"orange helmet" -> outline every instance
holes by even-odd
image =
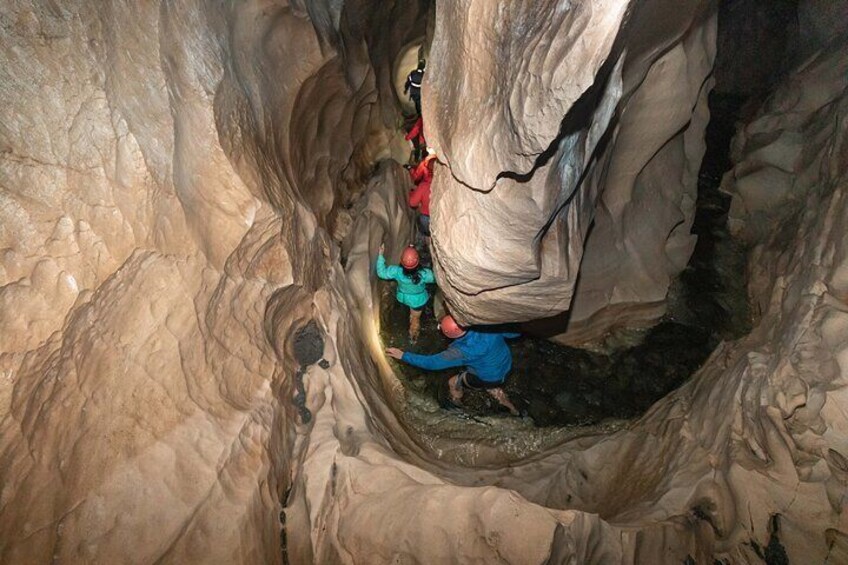
[[[419,264],[419,255],[416,249],[410,244],[403,252],[401,256],[401,264],[404,268],[408,269],[412,269],[416,268]]]
[[[439,324],[439,328],[446,337],[453,339],[461,337],[466,334],[466,330],[459,325],[451,315],[445,315],[441,320]]]

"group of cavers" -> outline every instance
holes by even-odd
[[[512,354],[505,340],[518,337],[518,333],[496,331],[482,327],[463,327],[448,313],[440,319],[439,329],[452,342],[447,349],[432,355],[418,354],[396,348],[386,348],[386,353],[391,357],[422,369],[435,371],[463,367],[463,371],[449,378],[448,385],[451,403],[457,407],[461,407],[464,390],[485,390],[514,416],[521,415],[502,388],[512,368]],[[418,211],[418,228],[425,245],[429,247],[430,230],[429,203],[435,153],[427,147],[421,110],[421,86],[425,70],[425,62],[422,58],[407,78],[404,90],[415,105],[417,118],[405,137],[413,146],[412,159],[416,165],[406,165],[415,187],[408,194],[408,205]],[[427,286],[436,283],[432,269],[422,265],[421,255],[414,245],[410,245],[402,252],[399,265],[388,265],[384,256],[385,246],[381,245],[376,264],[378,278],[397,282],[396,299],[410,310],[409,321],[409,344],[414,344],[419,336],[422,312],[432,296]]]

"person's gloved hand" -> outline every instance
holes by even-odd
[[[385,249],[385,243],[381,243],[379,250],[379,255],[384,255]]]
[[[399,360],[401,359],[404,353],[403,351],[397,348],[387,348],[385,351],[388,356],[393,358]]]

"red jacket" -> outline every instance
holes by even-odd
[[[410,207],[417,208],[421,214],[428,216],[430,215],[429,205],[430,201],[430,192],[431,180],[427,179],[419,183],[414,189],[410,191],[408,198],[408,203]]]
[[[418,145],[426,145],[426,141],[423,132],[423,118],[419,116],[415,123],[411,129],[405,137],[406,141],[411,141],[417,137]]]
[[[433,175],[432,164],[431,164],[435,157],[434,155],[429,155],[415,167],[409,170],[409,173],[413,182],[417,184],[426,181],[428,182],[432,180]]]
[[[408,205],[413,208],[418,208],[421,214],[429,216],[430,214],[429,208],[430,192],[430,188],[433,176],[432,164],[436,155],[429,155],[423,160],[417,166],[409,171],[412,179],[417,185],[410,193],[408,197]]]

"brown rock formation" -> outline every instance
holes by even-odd
[[[550,317],[570,308],[567,341],[596,339],[616,324],[654,321],[664,312],[664,298],[671,278],[683,268],[695,242],[688,232],[692,220],[695,181],[704,146],[700,142],[707,119],[705,96],[714,54],[715,20],[708,3],[680,2],[672,13],[662,10],[661,3],[604,3],[603,9],[588,2],[521,3],[507,11],[487,2],[466,2],[439,9],[424,111],[431,128],[429,134],[447,167],[437,175],[434,187],[435,250],[442,287],[457,313],[468,321],[489,323]]]
[[[395,256],[410,238],[405,172],[387,158],[397,137],[393,68],[404,46],[422,38],[425,2],[279,2],[199,3],[42,2],[17,0],[3,6],[0,59],[0,375],[0,562],[89,562],[363,563],[406,562],[613,562],[755,562],[759,551],[783,549],[793,561],[831,561],[847,554],[845,515],[848,447],[845,395],[848,276],[846,185],[847,48],[834,41],[783,84],[736,141],[738,165],[724,184],[734,196],[733,227],[752,244],[751,297],[759,312],[752,335],[720,347],[696,378],[620,431],[543,431],[512,420],[478,437],[413,405],[380,352],[371,264],[381,240]],[[620,305],[649,305],[642,321],[657,316],[665,286],[688,254],[693,172],[699,158],[705,82],[713,55],[713,17],[706,2],[521,2],[497,13],[498,2],[439,2],[424,108],[441,156],[434,197],[435,250],[450,299],[471,319],[530,318],[569,307],[581,259],[585,270],[573,302],[582,340],[605,330]],[[320,332],[325,363],[299,367],[295,334],[312,320]]]
[[[334,228],[336,208],[344,206],[395,128],[384,127],[380,92],[393,96],[389,78],[377,84],[374,69],[390,69],[394,51],[421,31],[402,26],[371,54],[364,33],[381,27],[367,20],[340,27],[338,18],[322,19],[340,4],[285,4],[256,0],[228,8],[218,4],[89,2],[72,3],[12,2],[2,7],[2,177],[0,312],[0,433],[0,540],[0,562],[32,563],[54,560],[73,562],[279,562],[279,499],[288,487],[295,412],[288,413],[295,366],[284,345],[292,329],[315,314],[310,306],[314,292],[326,284],[332,244],[325,230]],[[395,12],[353,11],[356,16],[416,20],[416,4],[397,4]],[[348,33],[344,62],[335,48]]]

